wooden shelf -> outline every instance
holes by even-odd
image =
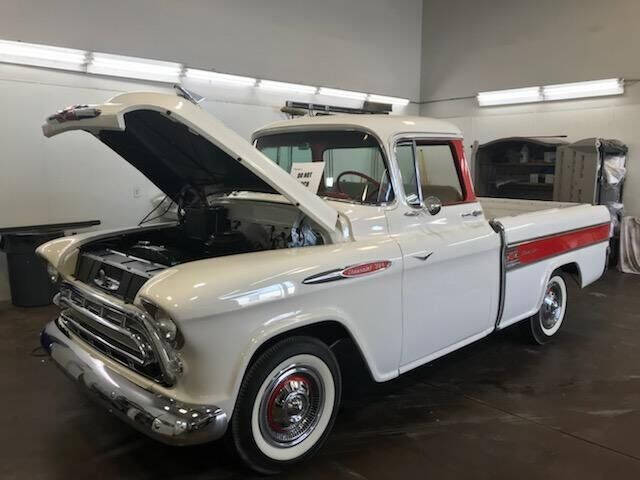
[[[518,182],[510,182],[499,186],[495,185],[497,189],[501,189],[512,186],[514,187],[537,188],[553,188],[554,184],[542,183],[538,183]]]
[[[543,167],[550,167],[555,168],[555,163],[539,162],[527,162],[523,163],[519,162],[509,162],[505,163],[495,163],[489,166],[499,167],[506,166],[512,167],[515,166],[522,166]]]

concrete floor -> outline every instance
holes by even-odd
[[[346,397],[332,436],[318,456],[283,477],[288,478],[322,479],[476,478],[554,478],[607,479],[640,478],[640,278],[610,271],[603,280],[583,291],[572,288],[568,316],[557,340],[543,347],[527,346],[514,329],[503,332],[386,384],[374,384],[364,377],[348,378]],[[180,478],[194,479],[243,478],[251,475],[234,457],[225,451],[223,442],[194,447],[170,448],[145,438],[87,400],[47,359],[31,355],[37,346],[39,329],[55,314],[55,308],[21,309],[0,303],[0,373],[2,424],[0,439],[0,477],[4,479],[133,478],[137,479]]]

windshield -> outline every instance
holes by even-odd
[[[286,133],[261,136],[256,141],[256,147],[263,153],[287,172],[291,172],[292,165],[297,163],[324,162],[324,171],[317,194],[321,196],[367,204],[377,204],[389,202],[393,199],[393,192],[390,184],[388,169],[382,149],[376,139],[368,133],[352,131],[313,131],[309,132]]]

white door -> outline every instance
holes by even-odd
[[[391,228],[403,251],[405,271],[403,282],[403,350],[401,362],[401,372],[410,369],[482,337],[492,331],[497,309],[499,284],[499,260],[500,240],[481,213],[481,207],[472,194],[468,195],[461,181],[461,162],[451,141],[430,141],[411,140],[396,144],[396,159],[402,175],[407,204],[400,203],[399,209],[389,214]],[[430,213],[425,206],[430,197],[437,197],[442,204],[440,211]]]

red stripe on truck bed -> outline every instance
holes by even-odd
[[[603,242],[608,240],[610,235],[610,222],[601,224],[526,241],[508,247],[506,251],[506,267],[509,268],[530,264],[580,248]]]

